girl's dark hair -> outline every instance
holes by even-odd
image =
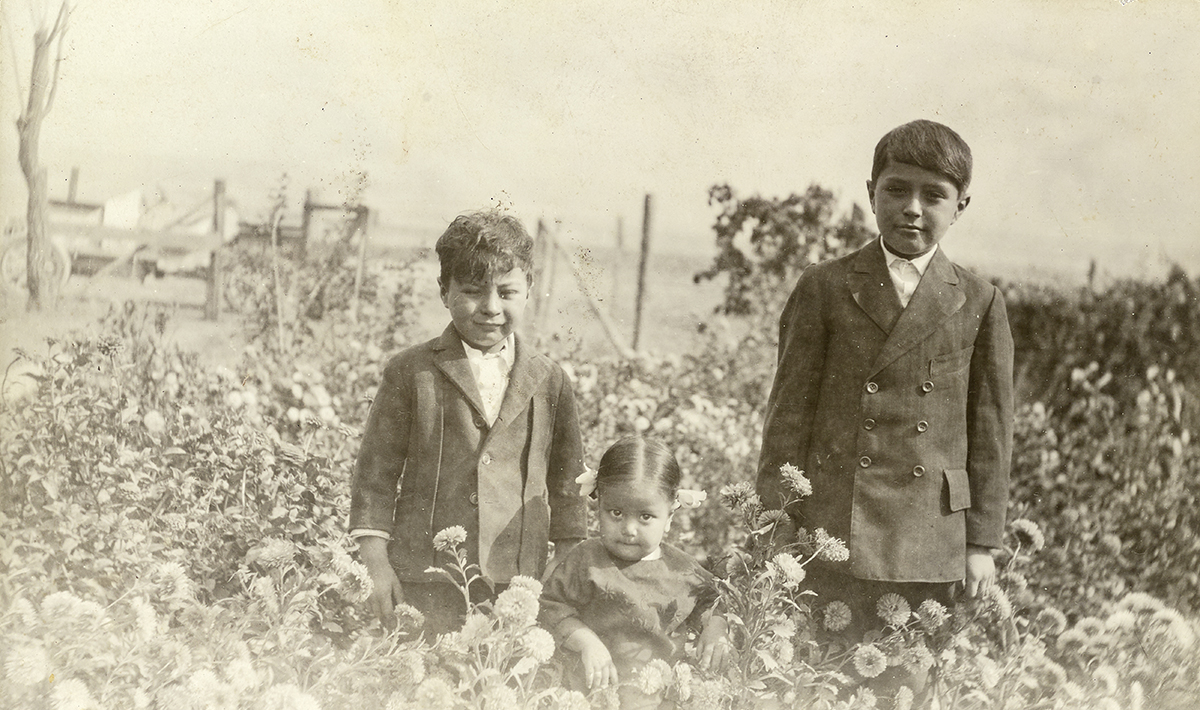
[[[966,194],[972,175],[972,158],[969,146],[957,133],[945,125],[932,121],[922,119],[907,123],[891,130],[880,140],[875,148],[871,180],[875,181],[890,162],[906,163],[943,175],[955,185],[961,197]]]
[[[520,221],[515,217],[495,209],[488,209],[461,215],[452,222],[435,243],[441,267],[440,282],[443,292],[448,289],[452,278],[457,279],[462,283],[479,283],[517,267],[525,270],[528,280],[532,281],[532,262],[533,240]]]
[[[678,463],[670,448],[660,440],[634,435],[623,438],[611,445],[602,457],[597,469],[597,494],[607,485],[643,479],[652,482],[671,500],[675,497],[681,481],[681,471]]]

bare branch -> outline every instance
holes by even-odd
[[[63,52],[63,44],[70,12],[68,0],[63,0],[58,17],[48,39],[52,41],[57,40],[55,65],[49,91],[45,104],[45,111],[49,112],[53,104],[58,84]]]

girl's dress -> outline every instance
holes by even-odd
[[[539,619],[542,626],[552,632],[559,645],[582,625],[591,628],[608,648],[623,684],[636,678],[636,670],[654,658],[672,663],[683,658],[688,629],[699,633],[702,627],[702,616],[711,606],[716,596],[712,575],[692,557],[665,543],[660,546],[662,555],[655,559],[630,562],[611,556],[597,537],[580,542],[552,572],[544,584]],[[576,683],[581,683],[578,654],[571,653],[565,662]],[[645,704],[654,708],[658,703],[625,702],[628,688],[622,687],[622,707]]]

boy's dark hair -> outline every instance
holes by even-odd
[[[876,181],[889,162],[896,162],[910,164],[945,176],[957,187],[960,197],[965,194],[971,180],[972,158],[969,146],[957,133],[945,125],[932,121],[921,119],[905,124],[891,130],[881,138],[875,149],[871,180]]]
[[[630,435],[618,440],[603,455],[597,469],[596,478],[597,494],[607,485],[641,479],[652,482],[662,491],[669,501],[673,501],[682,479],[679,465],[670,448],[660,440],[636,435]]]
[[[440,282],[443,293],[449,286],[452,277],[466,283],[477,283],[516,268],[524,269],[528,279],[532,281],[532,264],[533,240],[518,218],[495,209],[487,209],[461,215],[453,220],[436,242],[436,251],[441,265]]]

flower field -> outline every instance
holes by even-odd
[[[370,581],[346,533],[350,477],[361,427],[388,355],[429,335],[414,332],[417,291],[411,264],[379,263],[370,266],[357,310],[352,305],[353,266],[335,260],[283,261],[275,289],[269,255],[248,248],[238,252],[225,297],[244,325],[250,346],[236,369],[214,368],[165,340],[166,312],[130,304],[115,307],[89,334],[55,340],[23,354],[32,384],[20,401],[6,400],[0,427],[0,706],[8,708],[199,708],[334,709],[615,707],[611,691],[587,695],[564,688],[550,635],[535,626],[539,581],[520,578],[493,604],[473,608],[462,631],[425,639],[415,610],[401,608],[399,628],[387,632],[363,612]],[[881,598],[869,633],[849,644],[838,633],[850,623],[849,608],[800,591],[811,559],[839,560],[845,546],[819,529],[786,538],[752,492],[762,412],[774,365],[774,335],[768,319],[749,328],[709,328],[689,354],[616,360],[554,350],[575,385],[589,464],[622,433],[650,431],[671,443],[685,472],[684,487],[708,490],[708,503],[678,515],[670,537],[719,575],[721,605],[730,622],[733,660],[720,674],[655,662],[627,681],[666,695],[682,708],[909,708],[912,691],[878,692],[874,680],[894,668],[930,673],[935,701],[941,708],[1191,708],[1200,706],[1200,536],[1198,415],[1200,283],[1176,274],[1165,284],[1123,284],[1083,295],[1008,288],[1021,380],[1008,543],[997,559],[1001,584],[980,600],[912,608],[901,598]],[[438,536],[447,575],[470,579],[456,530]],[[796,496],[809,493],[803,472],[788,471]]]

